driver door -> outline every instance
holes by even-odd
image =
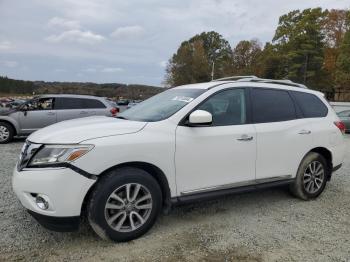
[[[234,187],[247,184],[254,183],[255,177],[256,143],[256,134],[254,126],[247,121],[246,104],[246,91],[242,88],[236,88],[217,92],[194,110],[205,110],[212,114],[213,120],[211,126],[204,126],[192,127],[184,125],[179,125],[176,130],[176,151],[175,155],[176,175],[178,194],[184,195],[217,190]]]
[[[28,134],[33,132],[39,129],[55,123],[56,123],[57,119],[56,110],[53,110],[54,98],[50,97],[46,97],[42,98],[34,99],[26,103],[25,110],[19,111],[19,124],[21,129],[21,133]]]

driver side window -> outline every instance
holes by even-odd
[[[213,121],[211,126],[219,126],[238,125],[246,123],[246,112],[245,93],[244,89],[229,89],[231,90],[226,90],[213,95],[196,109],[203,110],[208,112],[212,114]]]
[[[52,110],[53,108],[53,98],[41,98],[37,99],[34,99],[28,102],[27,105],[27,110],[31,111],[42,110]]]

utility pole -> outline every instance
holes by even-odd
[[[308,61],[308,55],[306,52],[306,56],[304,70],[304,84],[306,84],[307,77],[307,73]]]
[[[211,80],[214,80],[214,72],[215,62],[213,59],[212,65],[211,78]]]

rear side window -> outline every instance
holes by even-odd
[[[273,122],[286,121],[296,119],[296,112],[294,104],[292,99],[287,91],[282,90],[278,90],[258,88],[252,88],[252,98],[253,120],[256,123],[262,123]]]
[[[101,101],[93,99],[74,98],[64,97],[58,97],[60,98],[56,98],[56,102],[55,105],[56,109],[62,109],[60,110],[67,109],[89,109],[106,108],[104,104]]]
[[[328,113],[328,109],[322,101],[315,95],[307,93],[294,91],[292,93],[305,118],[325,117]]]
[[[74,98],[64,97],[58,97],[60,98],[56,98],[56,102],[55,105],[56,109],[62,109],[60,110],[67,109],[83,109],[83,99]]]

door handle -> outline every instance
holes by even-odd
[[[89,112],[85,111],[81,111],[80,114],[87,114]]]
[[[48,112],[47,115],[55,115],[55,113],[53,112]]]
[[[239,138],[236,140],[241,141],[249,141],[253,140],[253,136],[249,136],[245,134],[243,135]]]
[[[311,134],[311,131],[309,130],[301,130],[301,132],[300,130],[298,134],[303,134],[301,135],[306,134]]]

